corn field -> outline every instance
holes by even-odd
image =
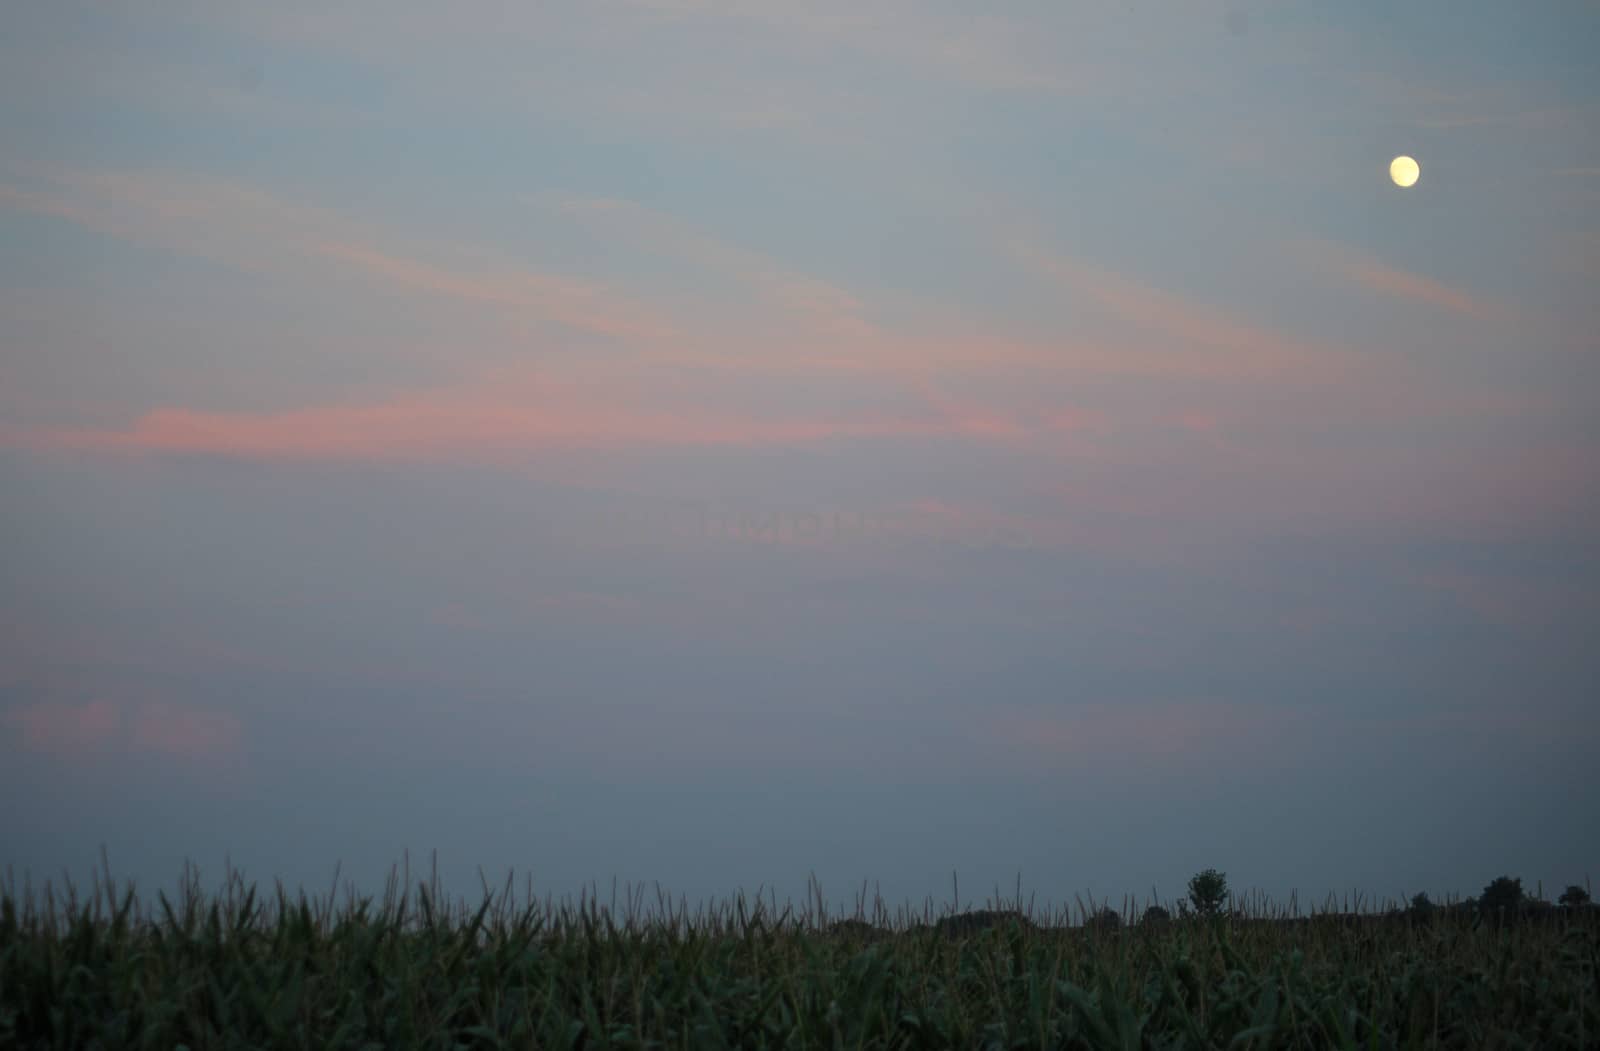
[[[830,922],[819,896],[801,909],[742,898],[693,911],[658,894],[655,912],[645,915],[632,891],[623,910],[588,895],[560,904],[485,888],[479,904],[447,903],[438,883],[392,877],[383,899],[268,895],[231,874],[223,890],[207,895],[188,872],[174,900],[162,892],[149,902],[105,875],[89,890],[19,887],[9,875],[0,896],[0,1048],[1085,1048],[1579,1048],[1600,1046],[1600,909],[1551,909],[1536,918],[1468,916],[1442,909],[1425,921],[1399,912],[1319,910],[1297,917],[1257,899],[1218,918],[1179,917],[1164,923],[1083,923],[1092,913],[1080,904],[1077,919],[1031,915],[1021,904],[961,917],[866,912]]]

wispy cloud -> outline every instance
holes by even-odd
[[[335,271],[352,271],[410,291],[419,291],[472,304],[504,307],[528,319],[545,321],[608,336],[664,340],[673,336],[673,324],[648,306],[595,283],[494,260],[479,251],[479,269],[439,264],[377,242],[386,238],[333,211],[292,202],[252,186],[171,172],[59,172],[44,190],[0,184],[0,206],[71,221],[96,232],[153,243],[168,250],[197,255],[234,266],[283,276],[303,269],[308,260]]]
[[[466,302],[499,306],[523,312],[526,316],[604,335],[666,342],[678,336],[672,322],[645,307],[601,286],[548,273],[520,270],[502,274],[464,274],[414,259],[392,255],[366,245],[326,242],[313,246],[314,254],[353,266],[368,275],[396,285]]]
[[[843,339],[879,336],[875,327],[864,318],[864,305],[858,296],[836,284],[785,266],[768,254],[732,244],[678,218],[625,199],[549,196],[529,200],[534,207],[552,207],[598,230],[611,239],[684,263],[704,268],[757,293],[765,303],[807,323],[819,334]]]
[[[991,430],[984,422],[865,414],[829,417],[760,417],[730,412],[669,412],[618,399],[591,399],[534,384],[512,394],[504,380],[493,384],[426,392],[382,402],[317,407],[273,413],[222,413],[166,408],[145,414],[127,431],[48,429],[30,434],[30,443],[39,447],[222,454],[250,458],[420,460],[518,456],[574,448],[596,448],[800,444],[837,439],[954,434],[985,435]]]
[[[122,728],[122,714],[117,706],[105,701],[92,701],[81,704],[48,702],[27,705],[9,710],[4,715],[4,721],[20,732],[22,747],[28,751],[59,756],[79,757],[107,747]]]
[[[1294,383],[1349,376],[1361,363],[1348,350],[1278,332],[1219,307],[1192,299],[1049,249],[1025,237],[1010,235],[1004,239],[1013,255],[1031,270],[1056,284],[1063,293],[1084,300],[1119,323],[1154,340],[1142,346],[1150,371],[1175,376],[1233,377]]]
[[[1473,317],[1485,317],[1491,313],[1489,307],[1466,293],[1425,276],[1374,263],[1353,262],[1346,266],[1345,272],[1361,284],[1392,297],[1428,304]]]
[[[161,702],[149,702],[130,706],[106,700],[82,702],[45,701],[13,708],[3,713],[3,721],[19,730],[23,750],[73,760],[118,751],[151,754],[201,763],[217,763],[238,754],[241,744],[241,721],[229,713]]]
[[[1431,307],[1478,320],[1504,318],[1507,310],[1485,298],[1427,276],[1389,265],[1349,247],[1326,242],[1306,242],[1302,247],[1303,254],[1316,267],[1336,273],[1366,288],[1391,298]]]
[[[1028,278],[1049,284],[1086,335],[1023,339],[974,321],[948,324],[951,308],[934,313],[941,323],[905,330],[878,321],[865,294],[626,199],[551,195],[529,199],[611,240],[705,272],[716,283],[745,291],[740,307],[717,313],[688,300],[645,296],[628,288],[441,246],[407,246],[405,238],[249,186],[171,174],[57,173],[39,189],[0,186],[0,204],[276,275],[302,274],[309,268],[504,316],[518,326],[551,325],[605,339],[620,355],[549,355],[536,343],[521,354],[537,362],[506,368],[468,346],[453,365],[454,382],[247,413],[217,411],[200,404],[131,407],[129,427],[7,428],[6,443],[86,449],[207,452],[250,457],[389,459],[520,455],[564,448],[800,444],[837,439],[951,437],[1044,450],[1085,449],[1085,442],[1118,430],[1179,427],[1219,448],[1227,410],[1210,399],[1160,413],[1113,414],[1070,397],[1072,380],[1091,376],[1267,385],[1276,392],[1340,390],[1351,412],[1376,399],[1393,419],[1429,410],[1424,402],[1463,404],[1386,362],[1380,399],[1371,363],[1354,350],[1278,331],[1227,309],[1174,293],[1014,235],[1000,241]],[[1490,308],[1464,291],[1326,247],[1316,258],[1356,282],[1453,312],[1480,316]],[[880,407],[845,409],[803,394],[784,378],[809,375],[848,386]],[[751,407],[749,383],[764,384],[766,408]],[[984,393],[973,379],[1013,377]]]
[[[231,713],[190,708],[164,703],[142,705],[134,714],[131,721],[130,746],[136,750],[195,761],[216,762],[236,754],[241,746],[241,721]]]
[[[1281,706],[1204,698],[1190,700],[1065,703],[1053,709],[1004,706],[986,719],[988,738],[1021,767],[1054,767],[1064,763],[1098,770],[1105,767],[1123,768],[1131,778],[1188,773],[1224,768],[1255,773],[1264,767],[1295,763],[1299,757],[1293,743],[1306,740],[1306,731],[1317,722],[1313,712]]]
[[[834,283],[786,267],[766,254],[733,245],[672,217],[629,202],[611,199],[556,198],[556,207],[612,237],[703,268],[752,291],[765,314],[698,311],[684,301],[664,306],[612,284],[516,264],[483,251],[414,243],[390,231],[376,230],[328,209],[293,202],[253,186],[177,173],[57,172],[39,188],[0,184],[0,206],[65,220],[93,231],[283,279],[355,275],[387,287],[474,307],[487,307],[519,329],[546,323],[619,341],[634,359],[752,372],[872,372],[900,376],[940,369],[1012,364],[1040,368],[1129,368],[1117,354],[1084,346],[1075,351],[980,334],[969,337],[891,331],[871,321],[862,299]],[[461,355],[460,371],[473,372],[475,355]]]

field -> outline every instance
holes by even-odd
[[[152,902],[105,876],[87,890],[21,887],[9,876],[0,896],[0,1047],[637,1048],[1574,1048],[1600,1045],[1600,923],[1591,907],[1494,918],[1463,909],[1437,910],[1426,919],[1394,910],[1326,910],[1295,918],[1261,900],[1237,903],[1231,915],[1143,924],[1118,921],[1030,915],[1019,900],[957,920],[882,908],[839,922],[814,901],[800,909],[744,898],[694,910],[659,896],[648,913],[635,893],[619,908],[588,895],[559,904],[485,887],[477,906],[447,902],[439,884],[393,877],[383,899],[263,895],[236,876],[208,897],[191,872],[173,897],[158,892]]]

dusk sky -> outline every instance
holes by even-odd
[[[557,897],[632,881],[700,901],[757,890],[800,903],[812,872],[836,904],[873,882],[891,904],[993,896],[1173,899],[1206,866],[1274,897],[1469,895],[1504,873],[1551,897],[1600,870],[1600,88],[1600,9],[1590,2],[912,2],[601,0],[589,3],[51,3],[9,4],[0,19],[0,820],[0,867],[84,881],[104,844],[116,874],[170,893],[187,858],[214,884],[227,858],[249,878],[326,892],[335,869],[370,894],[407,849],[415,870],[436,849],[446,889],[476,899],[479,873]],[[1414,187],[1390,181],[1396,155],[1420,162]]]

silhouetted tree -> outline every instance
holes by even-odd
[[[1142,926],[1156,927],[1168,923],[1171,918],[1169,911],[1160,905],[1150,905],[1144,912],[1140,922]]]
[[[1104,931],[1114,931],[1120,929],[1122,925],[1122,917],[1118,911],[1108,906],[1100,909],[1086,920],[1085,926]]]
[[[1189,899],[1197,913],[1205,917],[1218,915],[1227,898],[1228,892],[1225,874],[1214,869],[1206,869],[1192,877],[1188,885]]]
[[[1579,907],[1589,904],[1590,900],[1589,892],[1584,887],[1577,885],[1569,885],[1558,900],[1561,905],[1569,907]]]
[[[1524,903],[1525,898],[1520,879],[1501,875],[1485,887],[1479,901],[1479,907],[1482,912],[1492,917],[1516,913]]]
[[[1413,918],[1426,919],[1433,915],[1435,906],[1425,891],[1412,896],[1408,912]]]

